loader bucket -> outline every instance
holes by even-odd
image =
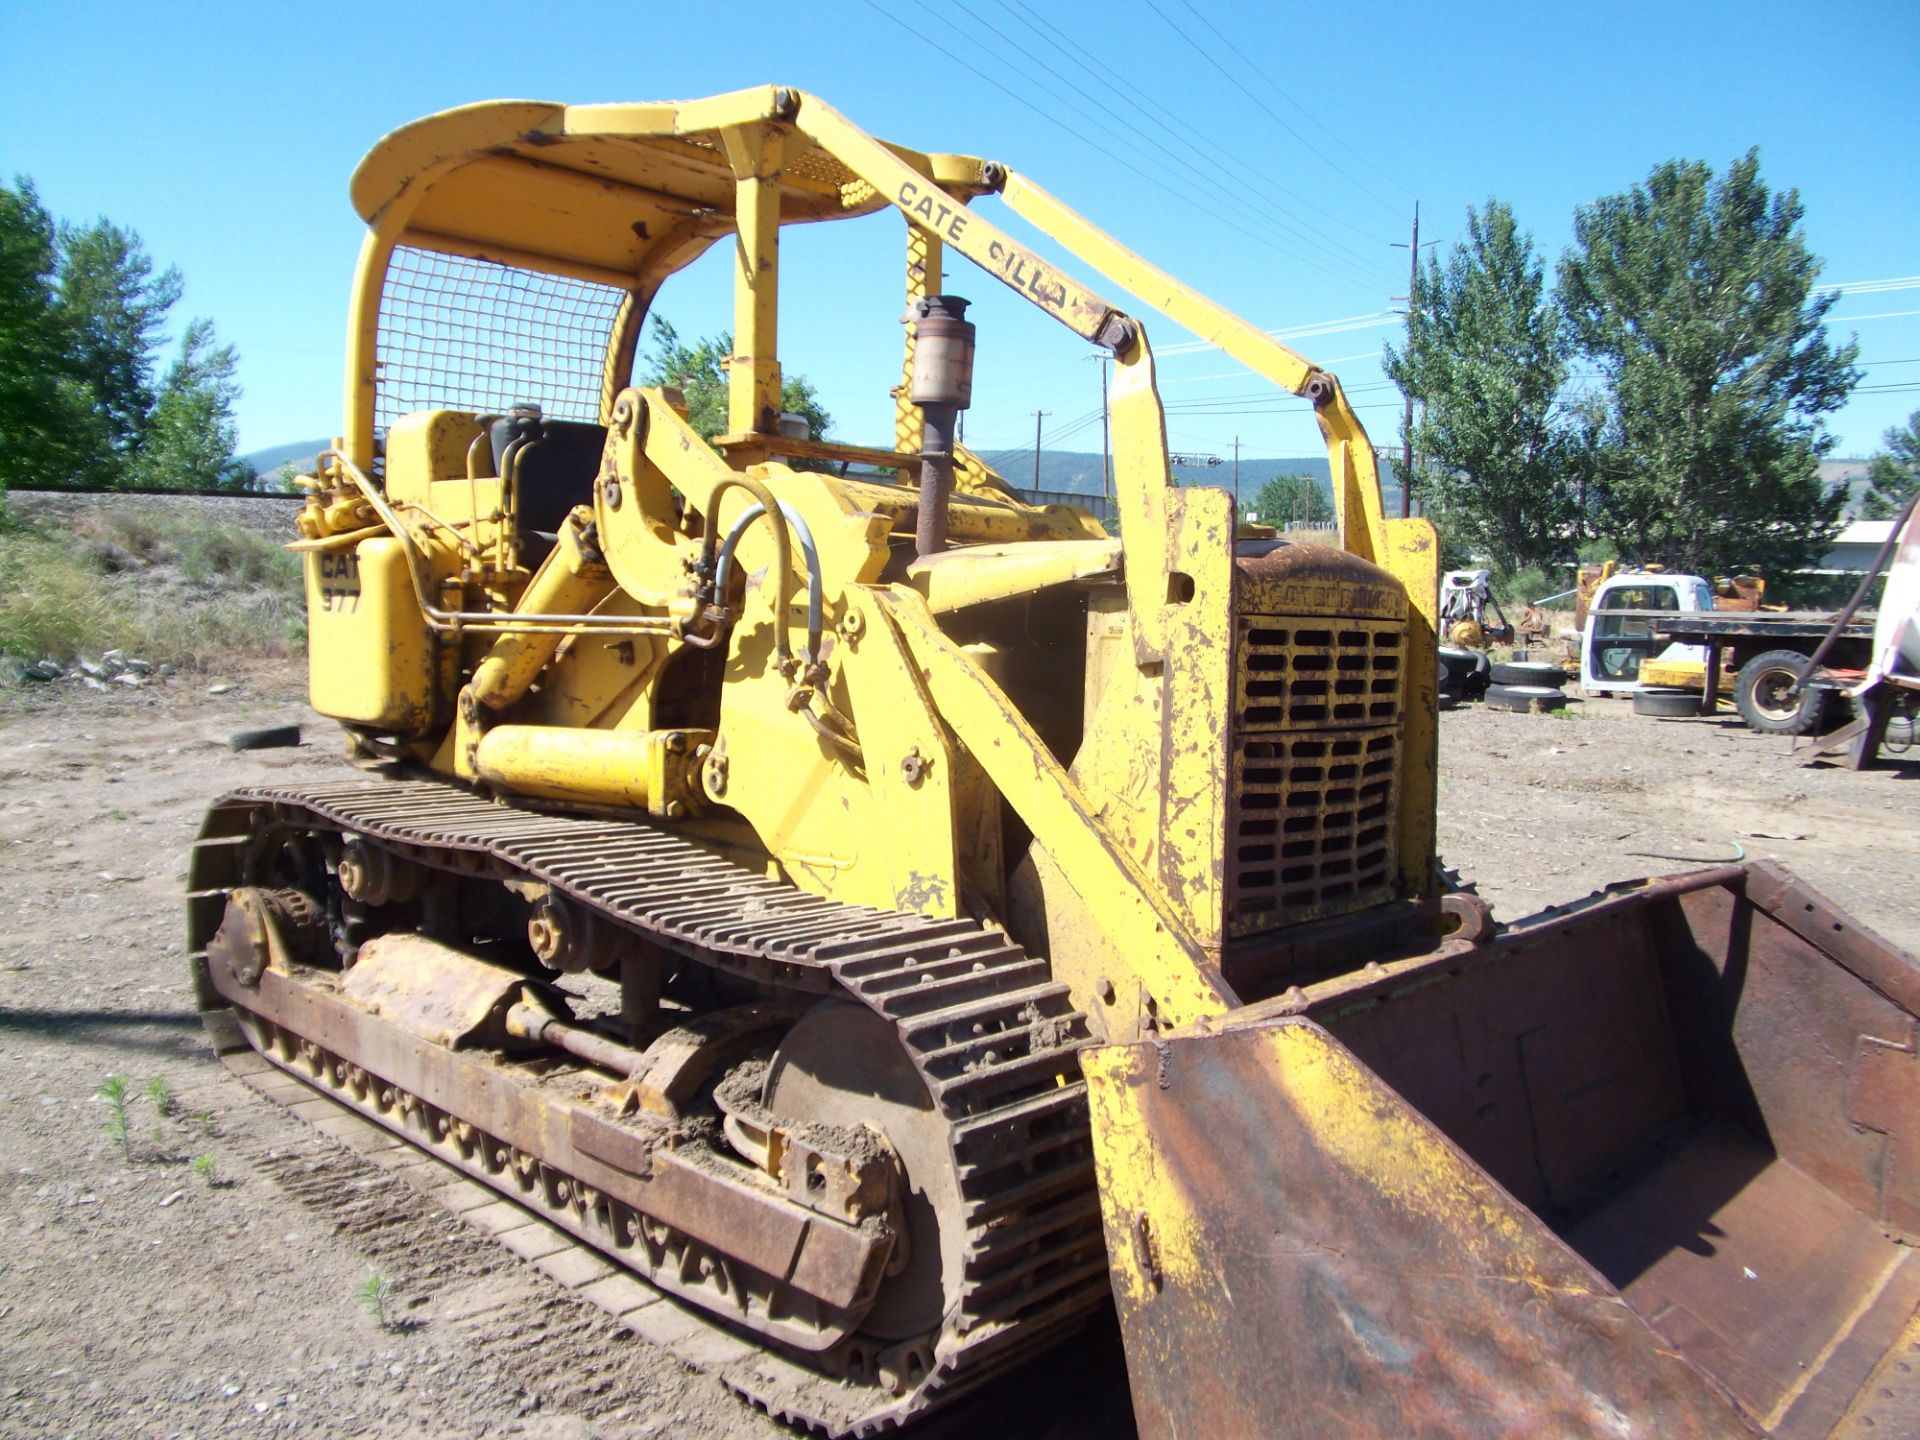
[[[1490,942],[1383,965],[1251,1007],[1199,1029],[1093,1050],[1085,1058],[1109,1256],[1141,1434],[1153,1436],[1917,1436],[1920,1424],[1920,1068],[1915,1044],[1920,968],[1778,868],[1758,863],[1653,881],[1525,922]]]

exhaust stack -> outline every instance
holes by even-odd
[[[954,432],[958,413],[970,406],[976,327],[963,318],[969,301],[958,296],[934,295],[917,300],[908,315],[915,328],[909,399],[922,410],[924,428],[916,538],[917,555],[924,557],[946,549],[948,506],[952,488]]]

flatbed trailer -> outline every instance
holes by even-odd
[[[1717,712],[1722,668],[1730,651],[1735,674],[1750,660],[1769,651],[1790,650],[1810,655],[1835,627],[1835,612],[1701,612],[1660,612],[1649,616],[1654,636],[1668,642],[1703,646],[1707,655],[1700,713],[1708,716]],[[1844,684],[1850,671],[1861,672],[1869,661],[1876,618],[1869,612],[1854,616],[1842,626],[1828,654],[1825,669]]]

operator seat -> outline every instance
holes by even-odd
[[[517,520],[521,564],[536,569],[557,541],[559,527],[573,507],[593,504],[593,489],[606,439],[607,428],[599,424],[545,419],[538,404],[521,403],[491,424],[489,437],[496,474],[507,478],[512,489],[511,508]]]

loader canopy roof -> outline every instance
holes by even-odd
[[[734,229],[736,185],[722,131],[780,111],[782,90],[760,87],[699,101],[568,106],[536,101],[492,101],[445,111],[406,125],[379,141],[355,172],[350,193],[357,212],[379,230],[400,222],[403,243],[572,273],[609,283],[630,283],[646,271],[655,280],[693,259],[713,239]],[[787,136],[779,177],[781,221],[785,224],[848,217],[883,209],[888,198],[804,135],[795,131]],[[979,192],[982,162],[970,157],[928,154],[888,145],[898,158],[954,193]]]

